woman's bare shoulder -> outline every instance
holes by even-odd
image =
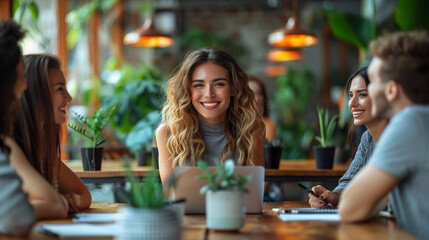
[[[265,118],[263,119],[266,126],[273,127],[275,128],[276,127],[276,123],[271,119],[267,117],[263,117]]]
[[[159,125],[155,132],[157,141],[158,140],[163,140],[167,139],[170,134],[170,130],[168,125],[166,123],[162,123],[164,124]]]

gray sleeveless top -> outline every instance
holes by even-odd
[[[223,149],[227,142],[226,136],[224,134],[223,129],[224,123],[218,124],[210,124],[203,121],[199,120],[200,129],[202,137],[206,144],[206,149],[201,159],[205,161],[210,166],[216,166],[216,164],[221,158],[221,153]],[[238,150],[236,150],[234,160],[236,164],[238,162],[239,154]]]

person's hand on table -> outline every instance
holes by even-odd
[[[309,193],[308,195],[309,199],[309,203],[312,208],[327,208],[332,206],[336,207],[338,205],[339,199],[339,195],[336,193],[330,191],[320,185],[319,185],[312,187],[312,191],[319,195],[319,198]]]
[[[69,193],[64,195],[63,195],[67,202],[69,207],[69,212],[71,213],[75,213],[79,211],[80,210],[81,200],[81,196],[77,194],[73,193]]]

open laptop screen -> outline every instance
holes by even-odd
[[[185,214],[205,214],[205,195],[200,195],[200,188],[209,182],[203,180],[199,180],[197,176],[202,175],[203,171],[197,167],[179,167],[175,169],[173,176],[174,181],[172,181],[170,187],[167,191],[168,193],[168,197],[172,200],[182,199],[182,198],[186,199],[185,208]],[[250,191],[245,194],[246,213],[262,213],[263,198],[265,170],[262,166],[236,166],[234,169],[234,175],[239,176],[246,176],[251,173],[253,179],[244,186]],[[217,167],[208,167],[212,172],[217,171]]]

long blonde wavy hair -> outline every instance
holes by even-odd
[[[202,156],[207,146],[201,135],[197,112],[192,104],[190,88],[192,81],[192,75],[196,68],[203,63],[210,62],[228,70],[233,91],[233,94],[230,105],[227,110],[227,117],[223,129],[225,135],[227,139],[227,143],[222,150],[221,159],[222,164],[231,155],[233,158],[237,149],[239,153],[238,165],[253,164],[253,159],[255,156],[255,151],[254,147],[255,143],[254,136],[258,130],[265,129],[261,116],[257,113],[252,104],[254,100],[254,95],[248,84],[248,78],[246,73],[242,69],[234,58],[224,51],[216,49],[204,48],[187,54],[183,62],[177,66],[167,84],[166,92],[167,98],[162,111],[162,123],[167,125],[170,133],[167,142],[167,149],[172,155],[172,167],[181,166],[186,162],[190,161],[193,167]]]

